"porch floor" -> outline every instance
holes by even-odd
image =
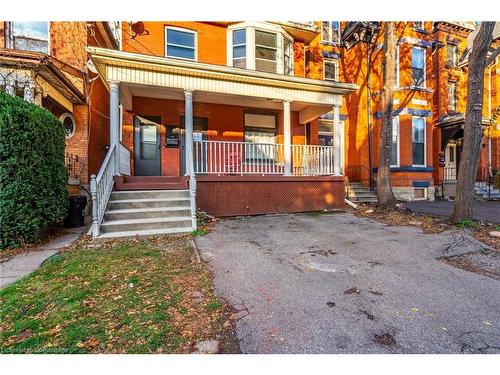
[[[175,176],[115,176],[115,190],[120,191],[156,190],[177,190],[188,189],[188,178],[183,176],[179,177]]]

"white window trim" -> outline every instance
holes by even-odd
[[[427,200],[428,196],[428,188],[422,187],[413,187],[414,194],[413,199],[416,200]],[[416,198],[415,195],[415,190],[423,190],[424,192],[424,197],[422,198]]]
[[[412,56],[413,54],[413,50],[414,48],[423,50],[423,60],[424,64],[423,69],[424,76],[423,85],[421,86],[417,86],[413,84],[413,73],[412,76],[412,85],[416,87],[422,88],[426,88],[426,50],[424,47],[413,45],[412,48]],[[413,70],[413,65],[411,67]]]
[[[8,22],[9,35],[6,35],[5,42],[9,41],[8,42],[10,45],[10,49],[14,49],[14,42],[13,23],[16,21],[8,21],[7,24]],[[47,34],[48,32],[47,39],[47,50],[46,54],[51,56],[51,22],[47,21]],[[33,38],[33,39],[44,40],[44,39]]]
[[[337,41],[333,41],[331,38],[333,35],[333,26],[332,21],[321,21],[321,43],[324,44],[336,45],[340,45],[341,41],[340,25],[340,21],[337,21],[339,26],[337,31],[338,35],[338,43]],[[330,39],[329,40],[325,40],[323,30],[323,22],[328,22],[329,26],[329,29]]]
[[[169,26],[165,26],[164,31],[164,42],[165,46],[164,49],[164,53],[165,57],[175,59],[187,61],[198,61],[198,35],[197,31],[192,30],[184,28],[175,27]],[[167,41],[167,36],[168,30],[174,30],[193,34],[194,36],[194,59],[185,58],[173,56],[168,56],[167,51],[168,44]],[[171,44],[169,45],[177,46],[185,48],[190,48],[185,46],[175,44]]]
[[[427,148],[427,141],[426,137],[427,135],[426,122],[426,118],[421,116],[412,116],[412,136],[411,140],[412,144],[412,160],[413,158],[413,119],[415,118],[419,118],[423,119],[424,127],[424,138],[423,136],[424,142],[423,141],[424,147],[424,164],[413,164],[413,159],[412,162],[412,166],[415,167],[426,167],[427,165],[427,154],[426,156]]]
[[[287,36],[283,35],[282,36],[282,40],[283,40],[282,44],[283,54],[283,74],[291,76],[295,75],[294,74],[294,42],[292,38],[288,38]],[[290,44],[290,56],[289,56],[291,64],[291,70],[289,74],[288,75],[285,71],[286,67],[285,64],[285,41],[288,41]]]
[[[338,59],[331,59],[325,58],[323,61],[323,80],[330,81],[338,82],[339,80],[339,63]],[[335,78],[333,79],[330,78],[326,78],[326,71],[325,67],[326,63],[333,63],[335,66]]]
[[[400,125],[399,116],[394,116],[393,119],[393,123],[395,119],[397,123],[397,162],[396,164],[392,164],[392,157],[391,159],[391,163],[390,167],[394,167],[396,168],[400,166]],[[391,146],[392,144],[392,139],[391,141]]]
[[[255,52],[258,46],[264,48],[271,50],[276,50],[276,59],[274,60],[276,64],[276,70],[274,73],[284,72],[284,56],[283,56],[284,52],[283,48],[282,37],[278,32],[272,31],[267,30],[259,28],[255,28],[255,33],[258,31],[265,33],[272,34],[276,34],[276,47],[271,47],[263,45],[257,45],[254,37],[254,50]],[[272,60],[259,58],[255,57],[255,68],[257,60],[266,61],[274,61]],[[281,50],[283,53],[280,53]]]
[[[292,54],[291,58],[292,64],[292,77],[294,74],[294,54],[293,37],[288,34],[282,27],[278,25],[260,21],[249,21],[232,25],[227,28],[227,42],[226,46],[227,54],[227,66],[233,67],[233,36],[232,31],[240,29],[246,29],[246,69],[256,70],[256,63],[255,51],[256,47],[255,40],[255,31],[258,30],[265,32],[277,33],[277,43],[276,74],[284,74],[284,38],[288,39],[292,44]]]

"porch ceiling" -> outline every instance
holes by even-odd
[[[223,94],[204,91],[196,91],[194,94],[194,102],[221,104],[264,109],[281,110],[283,109],[282,101],[277,99],[267,99],[248,96]],[[168,89],[163,87],[149,86],[133,84],[126,84],[122,89],[122,100],[126,110],[131,110],[132,102],[132,97],[143,97],[159,99],[177,100],[184,101],[184,92],[180,89]],[[291,105],[291,111],[301,111],[308,110],[312,107],[324,113],[331,110],[331,105],[326,105],[312,106],[308,103],[295,101]]]
[[[166,92],[165,88],[181,90],[188,89],[199,93],[201,97],[208,101],[223,100],[227,103],[227,96],[234,96],[233,101],[245,105],[246,101],[251,100],[255,103],[260,102],[262,108],[280,106],[282,100],[289,100],[295,103],[292,109],[301,111],[307,107],[314,107],[321,111],[323,106],[330,106],[341,103],[341,96],[355,90],[357,86],[352,84],[319,80],[261,72],[224,66],[152,56],[138,54],[92,47],[88,47],[88,51],[101,77],[106,81],[117,81],[128,88],[121,92],[127,96],[126,90],[140,92],[142,96],[156,96],[151,93],[157,88],[163,88],[163,92],[155,91],[159,95],[173,95]],[[137,88],[142,85],[144,89]]]

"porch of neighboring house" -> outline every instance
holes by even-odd
[[[148,191],[149,197],[157,196],[166,201],[170,199],[165,192],[177,192],[177,199],[185,199],[186,208],[189,200],[191,230],[196,228],[196,208],[215,216],[229,216],[287,212],[299,212],[340,208],[344,207],[344,178],[342,174],[343,146],[343,132],[339,133],[342,96],[356,88],[350,84],[322,81],[206,64],[92,48],[91,54],[96,67],[109,83],[111,108],[110,129],[112,145],[106,163],[115,167],[102,166],[100,175],[93,180],[94,188],[99,195],[99,185],[108,184],[108,193],[102,193],[101,202],[107,201],[111,195],[110,205],[121,211],[126,208],[115,204],[116,200],[128,200],[139,191]],[[106,211],[105,203],[98,204],[97,221],[101,223]],[[188,227],[188,216],[184,216],[184,228]],[[108,181],[103,184],[105,173]]]
[[[436,193],[436,196],[443,198],[454,198],[456,193],[456,188],[462,152],[464,131],[464,114],[457,113],[444,116],[439,120],[439,125],[441,129],[441,143],[440,147],[441,151],[440,169],[441,191]],[[490,198],[495,192],[492,186],[494,173],[488,165],[488,151],[481,158],[476,177],[475,190],[477,198]],[[483,118],[483,127],[488,124],[487,120]]]

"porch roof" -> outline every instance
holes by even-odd
[[[327,105],[340,104],[340,96],[351,92],[359,88],[356,84],[326,81],[244,69],[204,63],[167,58],[106,49],[94,47],[87,47],[96,68],[104,81],[116,81],[126,83],[172,88],[185,89],[279,100],[288,100],[323,106]]]

